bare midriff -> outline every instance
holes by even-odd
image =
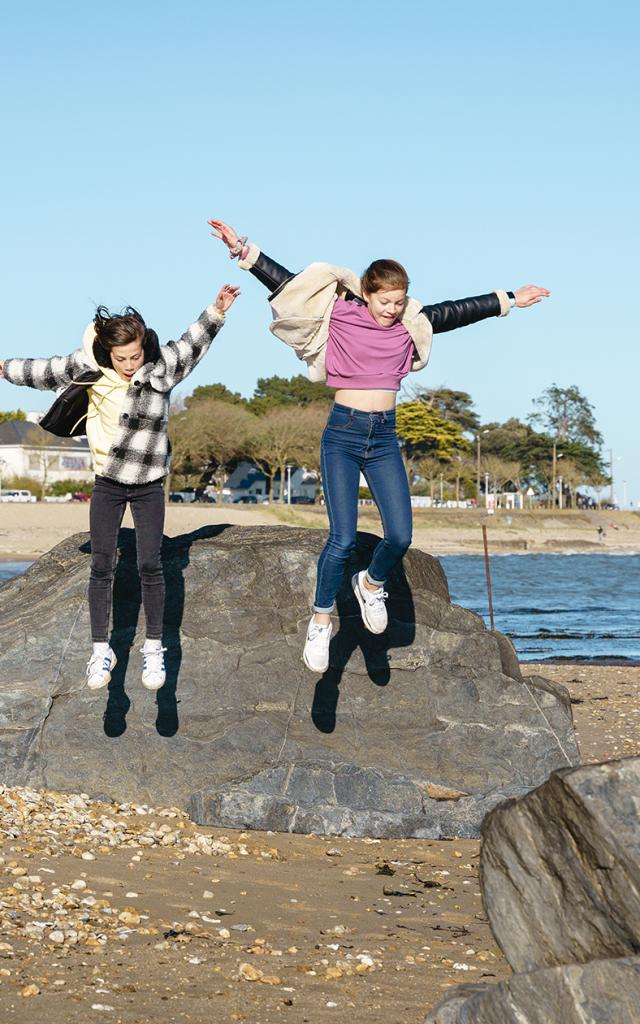
[[[335,396],[335,403],[366,412],[381,411],[389,411],[395,408],[398,393],[396,391],[368,389],[364,390],[346,389],[336,389]]]

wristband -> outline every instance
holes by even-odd
[[[247,236],[238,237],[238,241],[234,245],[229,247],[229,255],[230,259],[234,259],[241,255],[243,249],[247,242]]]
[[[513,291],[507,291],[507,296],[509,300],[510,308],[514,308],[516,305],[516,300],[515,295]]]

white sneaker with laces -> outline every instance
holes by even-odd
[[[360,606],[363,621],[366,628],[374,634],[382,634],[387,627],[388,618],[385,600],[388,596],[382,585],[373,591],[366,588],[364,584],[364,579],[366,575],[366,570],[354,574],[351,581],[353,590]]]
[[[117,658],[114,652],[107,643],[98,647],[96,645],[87,665],[86,675],[87,679],[87,685],[89,689],[96,690],[108,685],[111,679],[111,674],[117,663]]]
[[[309,624],[302,658],[305,664],[311,671],[318,673],[325,673],[329,666],[329,646],[332,633],[332,624],[322,625],[317,624],[312,616]]]
[[[164,662],[164,653],[167,649],[162,646],[161,640],[151,640],[147,639],[141,651],[143,655],[143,661],[142,682],[146,689],[153,691],[160,689],[164,684],[166,680],[166,674]]]

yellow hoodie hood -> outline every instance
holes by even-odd
[[[92,321],[84,331],[82,344],[85,353],[93,368],[100,371],[101,377],[90,385],[88,391],[88,408],[86,429],[88,442],[93,455],[95,472],[99,476],[103,470],[112,444],[119,427],[122,407],[130,382],[121,378],[114,368],[98,366],[94,353],[95,329]]]

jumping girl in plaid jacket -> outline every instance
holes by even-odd
[[[118,533],[128,501],[136,530],[137,553],[146,623],[142,680],[146,689],[157,690],[165,683],[162,631],[165,593],[161,554],[165,509],[163,483],[171,462],[167,428],[171,390],[182,381],[205,355],[240,290],[225,284],[216,298],[180,338],[160,347],[154,331],[148,329],[139,313],[129,307],[121,314],[112,315],[102,306],[85,332],[82,348],[68,356],[45,359],[10,359],[0,363],[0,376],[15,384],[51,391],[81,381],[87,385],[88,399],[86,430],[97,478],[90,505],[91,565],[89,601],[93,650],[87,666],[87,685],[93,690],[107,685],[118,659],[107,641]]]

